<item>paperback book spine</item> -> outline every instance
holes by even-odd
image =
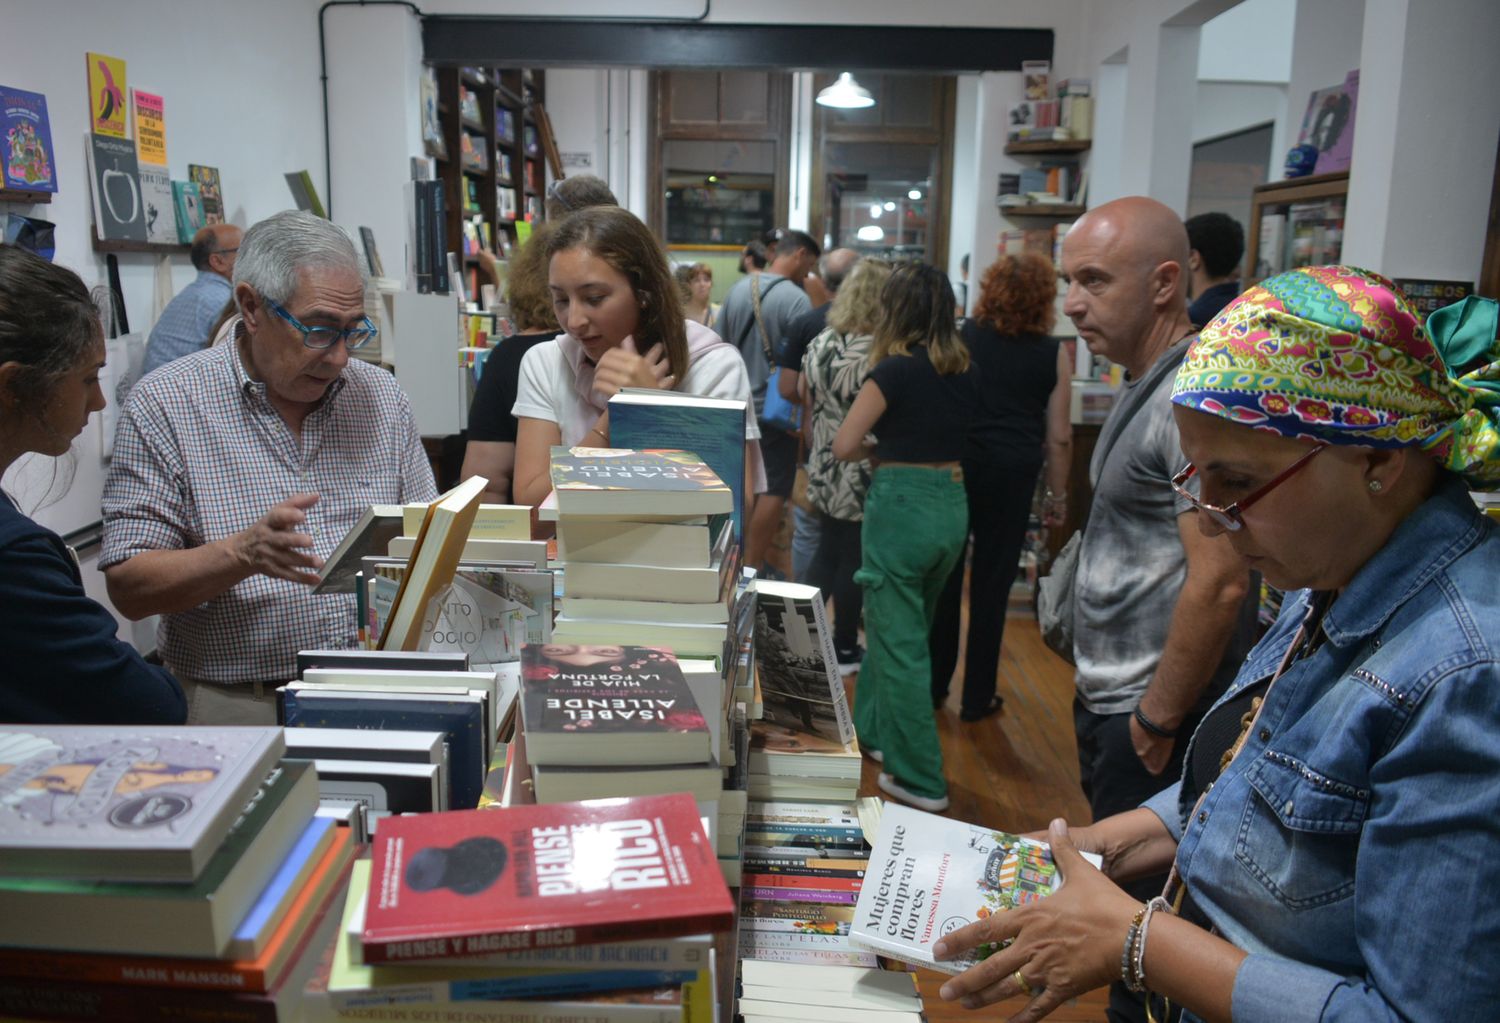
[[[370,940],[368,934],[364,943],[364,959],[367,964],[392,963],[408,963],[421,960],[444,960],[465,958],[489,952],[510,951],[622,942],[715,931],[725,925],[724,918],[714,912],[691,917],[675,917],[668,921],[636,920],[618,923],[581,923],[571,926],[516,932],[492,930],[469,935],[431,938],[407,937]]]

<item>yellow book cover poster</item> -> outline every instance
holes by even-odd
[[[131,94],[138,162],[154,166],[167,166],[167,157],[164,118],[164,102],[161,96],[132,88]]]
[[[124,60],[90,52],[86,54],[91,127],[92,133],[127,139],[126,64]]]

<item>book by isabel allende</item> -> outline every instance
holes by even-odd
[[[0,857],[5,875],[121,881],[192,882],[209,860],[254,791],[285,750],[279,727],[167,728],[13,725],[0,732]]]
[[[522,653],[521,710],[530,761],[533,765],[595,766],[704,763],[710,759],[710,730],[671,651],[657,647],[557,644],[525,647]]]
[[[703,933],[733,926],[733,904],[692,798],[679,792],[671,795],[395,817],[384,820],[373,842],[371,886],[362,938],[366,963],[447,959],[488,953]]]
[[[589,515],[628,518],[644,515],[669,517],[675,520],[732,512],[733,498],[731,490],[703,460],[691,452],[672,450],[635,450],[619,448],[553,447],[551,457],[551,478],[560,515]]]
[[[856,906],[850,938],[854,946],[945,972],[960,973],[997,951],[999,946],[983,946],[966,957],[939,961],[932,956],[931,945],[944,935],[975,921],[1046,897],[1062,884],[1048,844],[887,802]],[[1100,858],[1085,852],[1084,857],[1097,866]]]

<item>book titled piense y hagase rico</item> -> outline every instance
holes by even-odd
[[[0,726],[0,870],[11,877],[75,878],[105,881],[193,882],[208,862],[252,795],[285,750],[279,727],[171,728],[12,725]]]
[[[733,904],[691,796],[680,794],[395,817],[383,820],[372,846],[372,881],[362,937],[364,961],[371,963],[443,959],[492,953],[694,934],[728,929],[733,923]]]
[[[691,452],[675,450],[635,450],[618,448],[554,447],[551,453],[551,478],[560,515],[604,516],[631,519],[647,516],[678,520],[732,512],[733,498],[731,490],[703,460]]]
[[[598,766],[703,763],[710,759],[710,730],[671,651],[654,647],[557,644],[525,647],[522,652],[521,715],[532,765]]]
[[[849,935],[853,945],[907,962],[950,973],[961,973],[1000,949],[998,945],[981,946],[968,956],[938,962],[930,948],[940,938],[963,926],[1050,895],[1063,883],[1046,843],[889,803],[885,804]],[[1102,861],[1092,853],[1083,856],[1097,867]]]

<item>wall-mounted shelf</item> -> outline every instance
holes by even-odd
[[[143,242],[130,240],[105,240],[98,237],[96,232],[91,232],[92,246],[95,252],[114,253],[129,253],[180,254],[185,255],[190,253],[190,244],[175,244]]]
[[[1004,150],[1007,155],[1015,155],[1034,154],[1038,155],[1055,154],[1075,154],[1088,151],[1091,147],[1091,140],[1036,140],[1034,141],[1015,141],[1007,143]]]
[[[1001,215],[1007,217],[1068,218],[1078,218],[1086,212],[1086,207],[1078,204],[1060,203],[1032,203],[1023,205],[999,206]]]
[[[10,189],[0,189],[0,202],[32,204],[50,204],[53,200],[54,193],[42,191],[30,191]]]

